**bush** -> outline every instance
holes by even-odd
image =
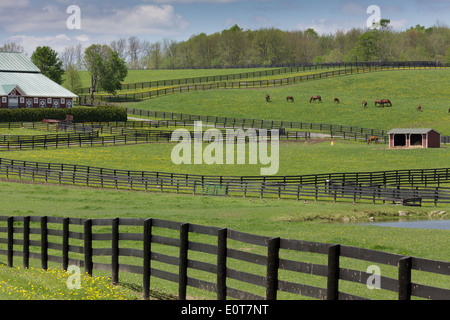
[[[45,119],[65,120],[66,115],[73,115],[74,119],[74,122],[97,122],[120,121],[127,121],[127,115],[125,108],[110,106],[99,106],[92,108],[82,108],[84,107],[65,109],[49,109],[45,108],[41,109],[34,109],[24,108],[8,110],[10,109],[0,109],[0,122],[39,122]]]

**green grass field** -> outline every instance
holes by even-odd
[[[155,81],[170,80],[190,78],[198,77],[213,76],[246,73],[268,70],[271,68],[257,68],[253,69],[241,68],[232,68],[228,69],[199,69],[161,70],[129,70],[128,74],[123,83],[125,84],[132,83],[148,82]],[[79,72],[83,88],[87,88],[91,85],[89,72],[85,71],[81,71]]]
[[[446,230],[408,229],[362,225],[372,217],[378,220],[397,218],[399,210],[404,210],[412,218],[426,219],[433,207],[407,208],[389,205],[345,202],[307,202],[291,200],[248,198],[230,198],[138,192],[40,184],[22,183],[0,180],[0,191],[3,197],[0,208],[1,216],[52,216],[102,218],[154,218],[228,228],[253,234],[326,243],[335,243],[431,259],[448,261],[450,254],[450,239]],[[447,88],[450,70],[442,69],[380,72],[313,81],[290,86],[262,89],[220,90],[177,94],[127,105],[133,108],[230,117],[329,123],[380,129],[399,127],[430,127],[450,136],[448,105],[450,95]],[[352,172],[449,167],[450,148],[430,149],[389,150],[384,144],[368,145],[363,142],[336,140],[333,146],[328,139],[320,141],[281,142],[279,175],[296,175],[341,172]],[[76,164],[117,169],[236,176],[260,174],[261,165],[175,165],[171,160],[171,152],[174,144],[163,143],[122,146],[118,147],[70,148],[8,152],[0,151],[1,158],[46,162]],[[0,299],[25,299],[43,282],[53,294],[42,288],[31,299],[57,298],[58,286],[52,275],[45,275],[42,282],[29,281],[41,272],[0,268]],[[182,78],[188,75],[217,75],[220,70],[155,72],[155,78]],[[446,276],[421,276],[417,280],[433,286],[448,287]],[[151,288],[176,294],[176,284],[154,281]],[[390,108],[375,108],[372,99],[388,97],[395,105]],[[130,72],[127,82],[140,82],[149,72]],[[123,276],[125,282],[139,288],[141,277]],[[321,104],[309,104],[310,95],[321,94],[325,101]],[[121,297],[134,300],[139,296],[122,288]],[[393,294],[380,292],[375,294],[376,299],[395,298]],[[201,298],[215,298],[194,290],[192,295]],[[286,103],[286,95],[295,96],[296,103]],[[369,100],[369,108],[363,109],[361,105],[361,99]],[[362,267],[356,262],[344,261],[351,268]],[[268,105],[264,99],[266,93],[270,94],[273,102]],[[2,130],[1,134],[17,134],[21,129],[9,131]],[[450,212],[450,206],[440,205],[438,209]],[[341,105],[332,104],[334,97],[339,97]],[[416,112],[417,103],[422,105],[423,112]],[[6,264],[6,256],[0,256],[0,263]],[[309,285],[317,285],[323,281],[312,280]],[[83,299],[95,299],[89,292]],[[64,297],[73,298],[68,292]],[[34,134],[27,129],[26,134]]]
[[[279,149],[280,164],[278,174],[282,176],[327,173],[354,172],[365,172],[391,170],[439,168],[447,167],[450,154],[450,147],[445,146],[439,149],[403,149],[391,150],[385,144],[368,145],[363,142],[357,142],[349,140],[336,140],[333,146],[329,140],[316,140],[312,139],[299,142],[281,142]],[[260,163],[253,165],[248,164],[248,145],[246,156],[246,165],[230,164],[216,165],[199,164],[199,165],[190,164],[175,165],[170,156],[176,143],[163,143],[159,144],[150,144],[132,145],[116,147],[72,148],[47,149],[22,151],[0,152],[2,158],[42,162],[76,164],[113,169],[199,174],[204,175],[218,175],[235,176],[260,175],[260,169],[268,166]],[[203,144],[204,150],[209,144]],[[226,145],[223,149],[225,155]]]
[[[310,81],[289,86],[255,89],[235,89],[199,91],[160,97],[137,103],[129,103],[123,104],[129,107],[140,109],[175,112],[200,115],[221,116],[252,119],[279,120],[334,124],[386,130],[399,127],[432,127],[444,135],[450,135],[450,116],[448,104],[450,97],[448,86],[450,75],[450,68],[431,70],[406,70],[377,72]],[[380,108],[374,106],[374,99],[391,99],[393,107]],[[312,95],[322,95],[323,103],[308,103]],[[271,94],[272,103],[265,103],[265,93]],[[295,104],[286,102],[286,96],[294,96]],[[360,104],[363,99],[370,102],[365,110]],[[335,96],[342,102],[338,105],[333,103]],[[417,104],[422,106],[422,113],[416,110]]]

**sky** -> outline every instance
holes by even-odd
[[[229,28],[236,24],[245,29],[276,28],[287,31],[302,30],[313,28],[320,34],[332,34],[338,30],[346,31],[352,28],[364,28],[375,12],[367,9],[374,5],[379,8],[381,19],[390,19],[392,28],[397,31],[402,31],[418,24],[428,27],[438,24],[450,26],[450,0],[269,0],[107,0],[54,0],[0,0],[0,45],[12,42],[22,45],[29,56],[37,46],[50,46],[60,53],[66,46],[81,43],[85,46],[95,43],[108,44],[113,40],[135,36],[142,40],[153,42],[169,39],[177,41],[187,40],[193,35],[201,33],[212,34]]]

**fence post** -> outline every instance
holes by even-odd
[[[90,276],[92,276],[92,269],[93,265],[92,260],[92,219],[88,219],[84,221],[84,263],[85,273],[86,273]]]
[[[401,300],[411,300],[411,275],[412,261],[411,257],[405,257],[398,260],[398,299]]]
[[[111,265],[112,269],[111,282],[114,284],[118,284],[119,280],[118,281],[119,275],[119,218],[114,218],[112,221],[112,244]]]
[[[147,219],[144,221],[143,240],[143,299],[148,301],[149,297],[150,287],[151,265],[151,258],[152,224],[152,219]]]
[[[67,271],[68,267],[69,257],[69,228],[70,218],[64,218],[63,221],[63,233],[62,238],[63,236],[62,243],[62,268]]]
[[[40,220],[41,224],[41,266],[44,270],[48,269],[48,235],[47,222],[47,218],[45,215],[43,218],[42,216]]]
[[[340,245],[331,245],[328,249],[328,258],[327,291],[327,300],[338,300],[339,296],[338,286],[339,280],[339,267],[340,249]]]
[[[188,257],[188,244],[189,224],[185,223],[180,225],[180,243],[179,266],[179,293],[178,300],[186,300],[187,279]]]
[[[13,225],[14,221],[14,217],[8,217],[7,220],[7,234],[8,232],[7,239],[7,266],[9,267],[13,267],[13,258],[14,254],[13,250],[13,246],[14,238],[13,240],[14,233],[14,229]]]
[[[23,239],[23,267],[28,269],[29,265],[29,248],[30,242],[29,238],[30,230],[30,218],[31,217],[28,216],[24,217]]]
[[[268,241],[268,259],[267,266],[266,289],[266,300],[277,300],[278,279],[279,257],[280,242],[280,238],[273,238]]]
[[[227,287],[226,286],[226,280],[227,276],[226,272],[227,266],[227,228],[218,230],[218,236],[217,259],[217,300],[226,300],[227,293],[226,292]]]

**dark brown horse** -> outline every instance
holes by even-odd
[[[322,102],[322,100],[321,96],[312,96],[310,100],[310,104],[312,101],[318,102],[316,101]]]
[[[368,103],[366,102],[368,101],[362,100],[362,104],[364,108],[366,108]]]
[[[286,99],[286,101],[289,101],[294,102],[294,98],[292,96],[288,96]]]
[[[373,143],[375,143],[373,142],[378,143],[379,139],[378,136],[371,136],[369,139],[368,137],[367,144]]]
[[[268,94],[266,94],[266,100],[267,102],[271,102],[270,97],[270,95]]]
[[[384,107],[384,102],[381,100],[377,99],[374,101],[376,107],[377,105],[380,106]]]
[[[335,98],[334,101],[334,103],[338,103],[339,105],[340,101],[338,98]]]
[[[388,106],[391,107],[392,107],[392,104],[390,100],[388,99],[383,99],[382,102],[383,104]]]
[[[417,107],[417,111],[422,111],[422,109],[421,105],[418,105]]]

